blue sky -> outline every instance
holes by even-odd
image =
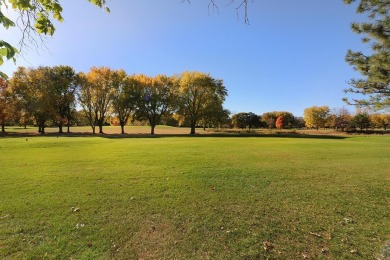
[[[341,99],[347,95],[342,91],[348,87],[347,80],[359,76],[344,60],[347,49],[366,50],[359,37],[350,30],[350,24],[365,17],[355,13],[355,6],[345,6],[341,0],[308,0],[292,1],[254,0],[249,7],[249,25],[244,24],[243,17],[237,18],[234,2],[231,6],[225,6],[230,0],[219,0],[219,13],[208,9],[208,0],[192,0],[190,5],[179,0],[112,0],[108,2],[111,12],[108,14],[85,1],[75,0],[65,0],[63,4],[65,22],[58,24],[56,34],[47,40],[45,48],[32,49],[17,60],[17,66],[36,67],[42,65],[54,66],[62,64],[74,67],[76,71],[88,71],[91,66],[108,66],[115,69],[124,68],[129,74],[140,73],[151,75],[164,73],[170,75],[187,70],[194,70],[210,73],[213,77],[223,79],[229,94],[224,106],[233,112],[254,112],[258,114],[278,110],[290,111],[297,116],[302,116],[304,108],[316,105],[327,105],[331,108],[339,108],[345,105]],[[20,35],[18,28],[7,31],[1,30],[1,36],[17,45]],[[8,61],[1,69],[11,75],[17,67]]]

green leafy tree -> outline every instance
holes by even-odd
[[[235,128],[239,128],[243,129],[246,128],[246,119],[245,112],[239,112],[241,113],[234,114],[232,117],[232,123]]]
[[[222,100],[221,100],[217,97],[216,97],[214,102],[210,102],[208,107],[207,107],[206,111],[200,121],[200,122],[203,126],[204,131],[207,127],[220,127],[230,121],[230,111],[226,109],[223,108]]]
[[[260,125],[260,117],[254,113],[252,112],[240,112],[242,113],[238,113],[232,116],[232,122],[234,126],[234,127],[243,129],[248,127],[249,131],[253,128],[261,126]]]
[[[211,75],[199,72],[183,72],[179,78],[179,108],[178,112],[184,119],[189,121],[191,130],[189,134],[195,134],[195,128],[200,121],[207,113],[212,105],[216,100],[222,104],[227,96],[227,91],[221,79],[214,79]]]
[[[358,112],[352,119],[353,124],[358,127],[359,127],[360,130],[366,129],[367,130],[370,125],[371,121],[370,120],[370,116],[365,112]]]
[[[296,117],[294,116],[292,127],[295,128],[304,128],[305,126],[305,122],[303,117]]]
[[[314,128],[318,129],[325,126],[329,115],[330,111],[328,106],[324,106],[318,107],[319,106],[314,106],[312,107],[306,108],[304,111],[304,117],[305,123],[308,128]]]
[[[26,46],[26,41],[29,43],[36,43],[34,36],[48,35],[52,36],[55,31],[55,27],[53,23],[53,19],[60,22],[64,21],[62,14],[63,9],[59,0],[0,0],[0,25],[7,29],[11,27],[15,27],[17,22],[13,21],[3,13],[3,7],[15,10],[20,16],[15,20],[19,22],[19,26],[21,29],[23,34],[20,43],[21,47]],[[3,39],[0,39],[0,67],[6,58],[8,60],[13,59],[15,62],[15,56],[18,52],[16,48]],[[106,5],[106,0],[87,0],[90,2],[99,7],[105,7],[108,12],[110,12]],[[8,79],[7,75],[0,71],[0,78]]]
[[[260,125],[260,116],[259,116],[252,112],[248,112],[246,116],[247,120],[247,125],[249,130],[251,130],[253,128],[258,128]]]
[[[363,78],[350,80],[351,88],[345,91],[355,93],[367,95],[371,98],[367,99],[362,99],[351,102],[345,99],[346,103],[362,106],[372,106],[379,110],[390,106],[390,9],[390,1],[386,0],[361,0],[358,5],[357,10],[358,13],[368,13],[369,22],[357,23],[352,23],[352,30],[357,33],[364,35],[363,42],[367,43],[371,43],[371,53],[367,54],[363,54],[362,52],[349,50],[346,56],[346,61],[363,76]],[[356,0],[344,0],[345,3],[350,4]]]

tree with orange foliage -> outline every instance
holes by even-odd
[[[276,128],[281,129],[285,128],[285,120],[284,116],[279,116],[277,119],[275,124]]]

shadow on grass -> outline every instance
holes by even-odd
[[[217,133],[197,134],[192,135],[190,134],[156,134],[154,135],[142,133],[132,134],[94,134],[87,132],[59,133],[52,133],[52,132],[43,134],[35,133],[25,133],[7,132],[5,133],[0,133],[0,138],[23,138],[46,137],[97,137],[111,139],[139,138],[168,138],[172,137],[195,138],[213,137],[222,138],[236,138],[238,137],[243,138],[247,137],[248,138],[270,138],[268,137],[277,138],[295,138],[318,139],[344,139],[348,138],[347,136],[337,135],[326,135],[291,133],[264,134],[254,133],[225,133],[215,132]]]

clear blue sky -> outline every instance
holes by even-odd
[[[297,116],[302,116],[304,108],[315,105],[327,105],[331,108],[346,106],[341,99],[346,96],[343,91],[348,86],[346,81],[359,75],[343,60],[348,49],[363,50],[368,47],[361,44],[360,37],[350,30],[350,23],[363,18],[356,14],[354,6],[345,6],[341,0],[306,0],[292,1],[254,0],[249,7],[250,26],[245,24],[241,13],[241,18],[237,19],[234,2],[231,6],[225,6],[230,0],[219,0],[219,14],[208,9],[208,0],[192,0],[190,4],[181,4],[181,0],[109,0],[110,14],[91,5],[85,0],[62,0],[65,21],[57,26],[56,34],[46,42],[48,50],[42,49],[33,49],[27,52],[24,59],[19,56],[17,66],[35,67],[41,65],[53,66],[62,64],[73,66],[76,71],[88,71],[91,66],[108,66],[116,69],[123,68],[129,73],[143,73],[149,75],[164,73],[170,75],[187,70],[196,70],[209,73],[216,78],[223,79],[229,94],[224,106],[234,112],[254,112],[258,114],[269,111],[280,110],[290,111]],[[2,38],[9,39],[16,45],[20,36],[18,29],[5,31],[1,29]],[[10,75],[17,67],[8,61],[1,69]]]

